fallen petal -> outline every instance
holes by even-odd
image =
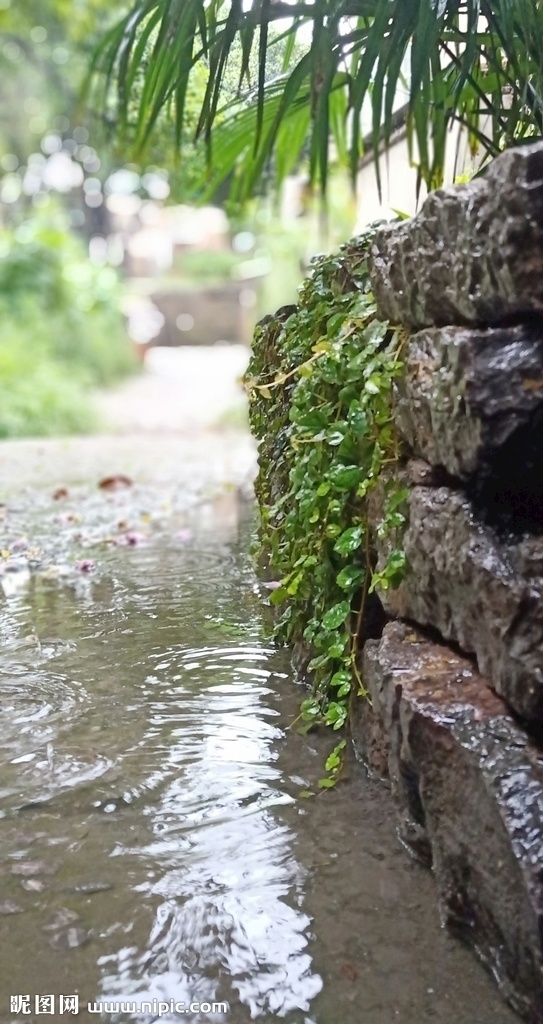
[[[85,573],[89,573],[95,571],[96,567],[94,562],[90,559],[83,559],[75,562],[75,568],[79,571]]]
[[[123,474],[116,474],[104,478],[100,480],[98,486],[104,490],[116,490],[133,486],[133,481],[127,476]]]
[[[185,543],[189,541],[193,538],[193,531],[189,528],[182,528],[174,534],[174,539],[178,540]]]
[[[148,540],[145,534],[134,531],[129,531],[123,534],[122,534],[115,538],[115,543],[119,546],[135,546]]]
[[[341,975],[347,980],[354,983],[357,979],[358,973],[356,966],[352,963],[347,962],[342,965],[341,970]]]

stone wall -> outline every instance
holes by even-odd
[[[367,550],[378,571],[384,568],[391,549],[405,550],[409,569],[399,587],[369,596],[358,635],[360,670],[370,698],[352,697],[351,730],[356,752],[372,774],[387,780],[397,805],[400,838],[410,852],[434,871],[443,922],[473,947],[495,977],[505,997],[529,1024],[543,1024],[543,142],[504,153],[477,181],[431,194],[415,219],[379,228],[372,243],[370,274],[379,317],[403,329],[403,369],[394,386],[392,401],[400,458],[388,471],[401,478],[407,494],[405,523],[394,537],[379,530],[388,484],[382,477],[363,502],[373,536]],[[277,370],[286,382],[280,414],[260,409],[257,421],[268,460],[262,464],[256,493],[263,513],[287,500],[289,410],[299,350],[292,366],[285,364],[283,325],[301,307],[289,307],[261,325],[256,344],[257,365],[266,367],[266,384]],[[358,287],[352,269],[366,265],[367,249],[354,239],[334,263],[335,296]],[[301,634],[293,655],[303,674],[311,656]],[[272,528],[281,532],[283,506]]]
[[[399,588],[381,595],[389,621],[380,640],[367,641],[363,655],[363,674],[371,700],[356,699],[353,709],[353,739],[358,753],[374,773],[388,778],[398,808],[400,837],[411,852],[434,869],[443,920],[474,947],[494,974],[506,998],[530,1024],[543,1023],[543,144],[505,152],[477,182],[431,194],[416,219],[379,230],[372,249],[371,277],[381,316],[407,329],[403,375],[394,394],[394,416],[407,458],[399,469],[409,488],[406,525],[398,537],[375,543],[379,566],[392,542],[406,551],[410,570]],[[377,491],[370,514],[376,524],[381,510]]]

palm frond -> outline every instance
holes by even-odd
[[[539,0],[293,0],[254,0],[250,7],[242,0],[135,0],[132,9],[105,38],[94,58],[91,75],[100,106],[114,111],[118,131],[131,138],[137,150],[144,149],[165,109],[171,111],[177,145],[182,145],[187,89],[196,65],[205,60],[208,70],[207,88],[201,105],[198,132],[208,140],[210,181],[233,174],[240,198],[259,188],[273,166],[278,181],[303,153],[307,156],[311,181],[327,189],[332,139],[337,157],[348,164],[355,180],[370,120],[369,140],[379,178],[379,154],[391,141],[403,95],[411,149],[417,160],[421,179],[431,188],[441,184],[452,123],[461,123],[484,155],[492,155],[505,146],[543,133],[543,3]],[[239,88],[247,90],[237,104],[224,106],[224,87],[233,45],[240,46]],[[271,41],[283,45],[283,74],[268,82],[267,62]],[[295,46],[300,26],[311,27],[309,51],[300,55]],[[251,144],[240,142],[250,124]],[[280,34],[271,32],[275,21],[281,21]],[[248,71],[255,60],[257,69],[253,81]],[[135,102],[135,82],[144,81]],[[295,156],[288,153],[289,131]]]

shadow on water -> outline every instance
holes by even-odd
[[[339,790],[310,798],[303,791],[315,791],[333,736],[300,737],[286,727],[296,714],[301,692],[290,676],[288,657],[267,640],[261,596],[247,555],[248,539],[220,537],[220,523],[202,523],[190,544],[177,544],[164,535],[148,546],[112,550],[104,557],[99,575],[61,581],[34,575],[0,605],[2,733],[0,797],[2,859],[0,1021],[10,1021],[9,996],[16,993],[80,994],[80,1020],[100,1020],[84,1008],[90,1000],[228,1001],[227,1016],[202,1013],[164,1014],[161,1021],[226,1019],[232,1024],[283,1019],[291,1024],[427,1024],[509,1024],[516,1018],[503,1007],[481,968],[439,928],[431,878],[409,861],[396,842],[387,791],[365,780],[354,763]],[[151,1022],[159,1018],[150,1012],[105,1013],[103,1020]]]

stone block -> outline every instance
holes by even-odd
[[[389,743],[389,774],[399,810],[402,838],[420,856],[423,849],[431,856],[443,921],[473,946],[495,976],[505,996],[530,1024],[541,1024],[543,1016],[543,752],[519,728],[505,706],[467,658],[429,640],[408,625],[393,622],[386,627],[381,641],[368,641],[364,653],[364,676],[373,708]]]
[[[370,268],[372,285],[380,317],[413,329],[429,326],[496,324],[508,317],[543,311],[543,143],[508,150],[493,161],[483,176],[467,184],[431,192],[417,217],[397,225],[387,225],[378,231],[371,250]]]
[[[504,328],[473,330],[458,328],[427,329],[414,335],[407,344],[404,357],[404,374],[396,384],[394,415],[399,430],[413,452],[435,466],[442,466],[451,475],[469,483],[474,496],[490,521],[499,521],[515,528],[543,526],[543,329],[538,323]]]
[[[376,533],[379,569],[382,565],[391,545],[404,548],[409,565],[409,572],[397,590],[381,591],[380,596],[387,614],[436,629],[444,639],[456,643],[466,653],[475,655],[480,671],[490,679],[495,689],[522,718],[539,723],[543,722],[543,538],[526,536],[519,539],[500,539],[493,529],[481,523],[464,494],[448,488],[414,486],[408,499],[408,523],[399,536],[380,540]]]

